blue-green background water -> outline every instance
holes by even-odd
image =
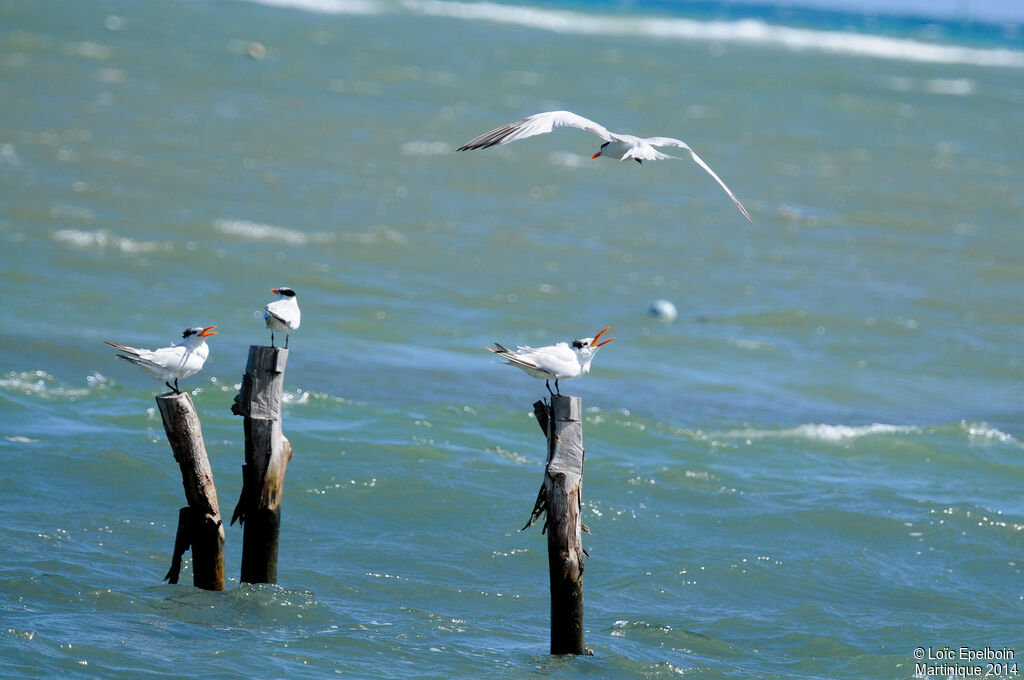
[[[1024,48],[1018,27],[706,5],[545,3],[535,7],[408,0],[310,0],[306,2],[8,2],[0,5],[0,250],[5,308],[0,375],[0,675],[7,677],[288,677],[913,678],[916,647],[1009,647],[1024,655],[1024,469],[1022,463]],[[229,516],[241,486],[242,423],[229,412],[250,344],[267,342],[258,312],[279,284],[298,290],[305,324],[291,337],[284,428],[296,450],[286,481],[278,586],[230,585],[223,594],[164,584],[183,490],[152,399],[159,385],[115,358],[101,340],[162,347],[189,325],[219,325],[205,371],[185,381],[198,403],[223,512]],[[616,336],[585,379],[562,384],[585,405],[586,626],[593,658],[550,658],[545,540],[536,527],[520,534],[542,479],[543,438],[528,413],[544,387],[483,351],[488,342],[543,344],[593,333],[610,324]],[[757,223],[751,227],[707,176],[689,161],[625,165],[589,160],[597,139],[574,130],[482,152],[454,153],[470,137],[532,112],[565,107],[621,131],[686,139],[743,199]],[[671,299],[681,316],[667,325],[646,312],[654,299]],[[238,575],[242,531],[228,529],[228,573]]]

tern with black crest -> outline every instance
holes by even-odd
[[[264,309],[264,317],[266,326],[271,332],[271,346],[274,347],[274,331],[286,334],[285,348],[287,349],[289,332],[300,328],[301,314],[295,291],[287,287],[280,287],[269,291],[278,295],[278,299],[266,305]]]
[[[591,338],[576,339],[571,342],[560,342],[554,345],[536,348],[525,346],[519,346],[513,351],[496,342],[493,347],[485,346],[488,350],[506,359],[506,363],[517,367],[533,377],[544,380],[550,395],[560,394],[558,387],[559,380],[577,378],[589,372],[592,360],[601,347],[615,339],[614,337],[597,342],[610,327],[606,327]],[[552,393],[549,381],[555,380],[555,391]]]
[[[201,327],[186,328],[183,333],[183,341],[170,346],[153,350],[139,349],[108,341],[104,342],[120,352],[116,356],[136,365],[147,374],[156,379],[164,382],[174,393],[179,394],[178,380],[193,375],[202,369],[209,355],[209,348],[206,343],[206,338],[216,334],[213,330],[217,326]]]
[[[677,158],[659,151],[654,147],[678,147],[688,152],[692,159],[712,177],[730,198],[749,222],[753,223],[749,213],[729,188],[709,166],[682,140],[666,137],[641,138],[632,135],[611,132],[602,125],[569,111],[550,111],[535,114],[492,130],[464,144],[458,151],[487,148],[550,132],[557,127],[572,127],[588,131],[602,139],[604,143],[591,159],[601,157],[617,160],[633,159],[638,162]]]

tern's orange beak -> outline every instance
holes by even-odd
[[[601,151],[600,150],[591,156],[591,160],[595,159],[602,155]]]
[[[217,334],[217,332],[212,330],[218,326],[211,326],[205,328],[199,333],[199,337],[206,337],[211,336]]]
[[[604,333],[610,329],[610,326],[606,327],[596,334],[593,340],[592,347],[596,349],[610,342],[616,338],[614,337],[608,338],[601,342],[597,342]],[[596,155],[600,155],[599,153]]]
[[[270,292],[277,294],[279,294],[279,289],[275,288],[276,289],[271,289]]]

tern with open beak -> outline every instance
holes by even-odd
[[[592,338],[575,339],[571,343],[561,342],[554,345],[536,348],[521,345],[513,352],[495,341],[494,347],[486,346],[487,349],[506,359],[506,363],[516,366],[535,378],[543,379],[550,394],[560,394],[558,383],[560,379],[570,379],[579,377],[589,372],[592,360],[601,347],[615,339],[614,337],[597,342],[610,327],[605,327]],[[552,392],[549,382],[553,378],[555,382],[555,391]]]
[[[153,350],[139,349],[108,341],[103,341],[120,352],[116,356],[134,364],[150,376],[165,383],[174,393],[179,394],[178,380],[193,375],[202,369],[209,355],[209,348],[206,343],[206,338],[218,333],[212,330],[217,326],[191,327],[184,330],[183,341],[170,346]]]
[[[748,221],[753,223],[748,212],[729,188],[707,164],[684,142],[678,139],[666,137],[641,138],[631,135],[611,132],[602,125],[569,111],[549,111],[535,114],[492,130],[464,144],[458,151],[487,148],[550,132],[557,127],[573,127],[585,130],[601,138],[604,142],[591,159],[601,157],[617,160],[633,159],[639,163],[645,161],[677,158],[659,151],[654,147],[679,147],[688,152],[693,160],[713,178],[731,199]]]

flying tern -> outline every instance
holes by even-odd
[[[278,294],[279,298],[266,305],[264,309],[264,318],[267,328],[271,330],[271,346],[274,347],[274,331],[286,333],[285,349],[288,347],[288,335],[291,330],[299,329],[301,317],[300,309],[298,305],[295,291],[287,287],[271,289],[271,293]]]
[[[486,346],[487,349],[506,359],[507,363],[517,367],[535,378],[544,379],[547,389],[552,395],[560,394],[558,383],[559,379],[570,379],[578,377],[589,372],[591,361],[601,347],[615,339],[614,337],[597,342],[610,327],[605,327],[592,338],[575,339],[571,343],[561,342],[554,345],[536,348],[520,345],[514,352],[495,341],[494,347]],[[549,380],[555,379],[555,392],[551,391]]]
[[[178,379],[189,377],[202,369],[209,355],[209,348],[206,343],[206,338],[218,333],[212,330],[217,326],[201,327],[186,328],[183,333],[183,341],[168,347],[151,350],[134,348],[109,341],[104,342],[122,353],[115,355],[136,365],[150,376],[165,383],[170,389],[179,394]]]
[[[747,220],[752,224],[751,216],[734,194],[712,169],[697,155],[689,145],[678,139],[666,137],[641,138],[631,135],[611,132],[602,125],[569,111],[549,111],[535,114],[487,132],[464,144],[458,151],[487,148],[550,132],[557,127],[574,127],[588,131],[605,141],[591,159],[603,157],[615,160],[632,159],[642,164],[644,160],[662,160],[676,157],[658,151],[655,147],[679,147],[688,152],[694,161],[712,177],[732,200]]]

